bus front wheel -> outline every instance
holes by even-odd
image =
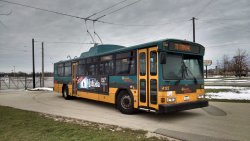
[[[70,98],[69,93],[68,95],[69,91],[68,93],[68,87],[66,85],[63,89],[63,93],[62,94],[64,98],[64,99],[69,100]]]
[[[127,91],[121,91],[118,96],[117,103],[118,101],[117,106],[117,108],[124,114],[132,114],[134,113],[134,109],[133,98]]]

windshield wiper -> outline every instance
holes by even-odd
[[[194,80],[194,83],[197,84],[198,83],[197,78],[193,74],[190,69],[185,64],[183,60],[183,69],[184,69],[183,79],[185,77],[185,72],[187,75],[188,76],[188,72],[191,74]],[[188,72],[187,72],[188,71]]]
[[[183,61],[182,60],[182,64],[179,72],[181,72],[182,78],[183,79],[184,77],[185,79],[185,72],[187,74],[186,66],[185,65]],[[181,80],[182,79],[179,79],[175,82],[175,85],[179,84]]]

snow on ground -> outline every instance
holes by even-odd
[[[213,92],[209,93],[206,93],[206,98],[211,99],[220,99],[237,100],[250,100],[250,88],[248,87],[241,87],[225,86],[205,86],[205,89],[227,89],[232,91],[225,92],[211,93]]]
[[[208,82],[213,81],[224,81],[221,79],[204,79],[206,83],[207,80]]]
[[[241,87],[227,86],[204,86],[206,90],[207,89],[230,89],[234,90],[243,89],[249,89],[249,87]]]
[[[227,92],[211,93],[206,93],[206,98],[211,99],[221,99],[236,100],[250,100],[250,90],[244,90],[239,93],[233,92]]]
[[[27,90],[36,91],[53,91],[53,88],[42,87],[38,87],[33,89],[29,89]]]

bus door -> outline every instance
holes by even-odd
[[[77,95],[77,63],[73,62],[75,63],[72,63],[72,94],[73,96]]]
[[[142,107],[150,109],[158,109],[157,103],[157,99],[158,77],[158,66],[157,61],[158,63],[157,56],[157,47],[150,47],[152,48],[140,49],[139,48],[138,55],[138,83],[139,103],[139,107]]]

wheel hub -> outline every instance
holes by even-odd
[[[131,105],[131,100],[130,96],[126,95],[122,97],[121,102],[121,106],[125,109],[129,109],[130,108],[132,104]]]

